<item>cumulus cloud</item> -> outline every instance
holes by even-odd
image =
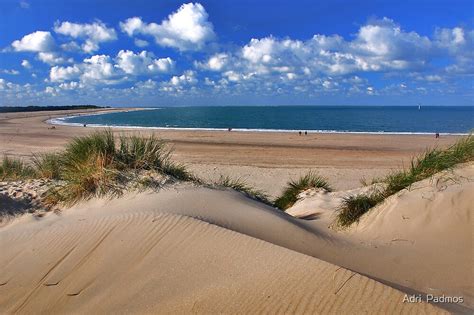
[[[81,70],[77,65],[73,65],[73,66],[64,67],[56,66],[52,67],[50,71],[50,81],[53,82],[61,82],[76,79],[80,76],[81,72]]]
[[[224,53],[220,53],[212,56],[205,62],[204,63],[196,62],[195,65],[199,68],[205,69],[213,71],[221,71],[227,64],[229,59],[229,55]]]
[[[129,79],[133,76],[158,74],[171,72],[174,68],[175,62],[170,58],[155,58],[154,54],[146,51],[138,53],[126,50],[121,50],[114,59],[107,55],[94,55],[89,58],[85,58],[82,63],[71,65],[73,66],[55,66],[51,68],[49,78],[51,82],[63,82],[75,80],[79,80],[82,86],[107,84],[106,85],[119,83]]]
[[[474,30],[469,30],[458,27],[452,28],[454,29],[442,28],[436,30],[435,35],[436,44],[441,48],[447,50],[452,57],[456,60],[457,63],[447,66],[445,70],[449,74],[459,75],[464,74],[474,74]]]
[[[72,23],[67,21],[61,23],[57,22],[55,25],[54,30],[56,33],[72,37],[72,38],[83,39],[85,40],[81,47],[83,51],[87,53],[91,53],[99,49],[99,44],[105,42],[113,41],[117,39],[116,31],[112,28],[108,28],[103,22],[99,21],[93,23],[87,24]]]
[[[201,50],[207,42],[212,41],[215,37],[212,23],[208,21],[208,14],[202,5],[198,3],[183,4],[176,12],[169,15],[167,19],[163,20],[161,24],[144,22],[140,17],[136,17],[130,18],[120,23],[120,27],[123,32],[130,36],[140,34],[153,36],[157,44],[166,47],[171,47],[176,48],[182,51],[193,50]]]
[[[54,50],[55,46],[55,42],[50,32],[46,31],[37,31],[30,34],[26,35],[20,40],[15,40],[11,45],[15,51],[20,51],[41,52],[45,52]]]
[[[173,69],[174,65],[174,61],[170,58],[166,58],[154,59],[154,55],[146,51],[136,54],[131,51],[125,50],[121,50],[118,54],[116,60],[117,64],[116,67],[122,69],[125,73],[134,75],[138,75],[152,73],[165,73],[169,72]]]
[[[459,82],[461,77],[474,75],[474,31],[463,27],[439,28],[430,36],[424,36],[403,28],[391,19],[371,20],[354,31],[353,35],[347,37],[318,34],[305,39],[267,37],[253,38],[240,46],[221,46],[220,52],[213,51],[209,54],[193,54],[203,57],[193,62],[194,70],[187,70],[176,76],[176,61],[168,57],[161,58],[146,50],[133,51],[124,49],[110,55],[95,53],[76,63],[68,54],[76,51],[94,52],[100,48],[101,43],[117,39],[116,31],[99,21],[88,24],[80,24],[68,22],[56,23],[54,29],[58,33],[69,37],[57,36],[58,47],[50,32],[39,31],[29,34],[11,44],[7,50],[35,52],[37,60],[50,65],[48,94],[54,95],[86,87],[82,90],[113,91],[119,95],[122,88],[133,95],[155,93],[182,95],[184,91],[193,93],[213,91],[227,95],[241,95],[247,93],[254,95],[277,95],[303,93],[309,97],[321,94],[377,95],[413,92],[425,85],[430,91],[441,91],[443,86],[455,89],[453,82]],[[216,37],[203,5],[190,3],[183,5],[160,23],[148,23],[136,16],[120,23],[120,29],[139,47],[145,47],[154,40],[160,46],[176,48],[181,51],[200,50]],[[391,81],[389,86],[373,82],[365,73],[376,72],[382,74],[375,79],[390,77]],[[32,65],[25,59],[20,64],[26,69],[30,69]],[[192,54],[178,54],[176,58],[193,58]],[[46,93],[45,86],[41,83],[41,93]]]
[[[45,63],[50,65],[54,65],[68,63],[72,63],[74,59],[70,58],[66,58],[62,56],[55,52],[39,52],[37,58],[41,61]]]
[[[191,70],[186,70],[182,75],[178,76],[173,76],[170,80],[166,82],[162,82],[160,90],[164,92],[171,92],[178,93],[183,92],[185,88],[191,87],[191,89],[194,89],[194,86],[199,82],[196,76],[196,72]]]
[[[186,85],[190,84],[191,85],[195,84],[197,81],[195,72],[191,70],[189,70],[185,72],[180,76],[173,76],[170,80],[170,84],[174,86],[179,86]]]
[[[27,69],[30,69],[32,67],[29,61],[25,59],[24,60],[23,59],[21,63],[22,67],[23,67]]]
[[[81,76],[81,80],[85,82],[98,82],[107,84],[114,83],[112,80],[117,74],[114,66],[111,61],[110,57],[106,55],[95,55],[85,59],[83,66],[84,70]]]
[[[336,91],[346,86],[348,90],[365,92],[372,95],[378,93],[367,80],[360,77],[363,73],[377,72],[395,75],[414,73],[425,81],[434,82],[442,82],[442,73],[474,73],[474,32],[462,28],[438,29],[432,38],[426,37],[414,32],[404,30],[391,19],[385,18],[378,20],[373,20],[360,27],[350,41],[338,35],[329,36],[318,34],[307,40],[300,40],[288,38],[276,38],[272,36],[252,39],[245,45],[238,49],[216,54],[203,61],[195,62],[196,68],[217,72],[226,83],[232,83],[242,88],[243,83],[250,89],[257,87],[278,90],[283,87],[304,91],[315,85],[323,91]],[[431,71],[437,66],[432,62],[439,57],[450,58],[453,63],[444,69],[438,68],[438,73],[423,75],[422,72]],[[215,78],[207,78],[208,85],[216,86],[219,80]]]

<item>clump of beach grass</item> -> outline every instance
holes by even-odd
[[[25,179],[34,178],[36,175],[35,169],[29,165],[23,162],[21,159],[9,157],[5,155],[2,160],[0,164],[0,180],[21,180]]]
[[[343,198],[337,217],[337,222],[339,226],[345,227],[350,225],[355,222],[359,220],[359,218],[373,207],[383,200],[383,195],[376,191],[366,194],[360,194],[347,196]]]
[[[341,204],[337,217],[337,221],[341,227],[346,227],[359,220],[360,217],[378,204],[382,202],[389,197],[404,189],[408,188],[414,183],[430,177],[441,171],[448,170],[461,163],[469,162],[474,160],[474,137],[471,133],[470,135],[460,139],[456,143],[445,149],[440,149],[436,148],[427,150],[425,153],[411,160],[410,168],[391,173],[379,181],[385,187],[382,189],[375,189],[365,194],[361,194],[344,198]]]
[[[130,182],[135,181],[142,185],[148,184],[152,187],[156,186],[154,181],[139,179],[140,172],[153,171],[160,174],[170,176],[180,180],[191,180],[193,177],[184,166],[171,161],[171,151],[163,141],[151,135],[147,137],[134,136],[121,136],[117,139],[110,129],[72,140],[58,157],[46,156],[41,157],[35,164],[49,172],[45,173],[61,180],[62,184],[56,187],[51,188],[46,199],[49,204],[63,203],[70,204],[96,196],[116,196],[121,194]],[[55,172],[48,171],[50,166],[58,162]]]
[[[45,153],[41,154],[37,154],[33,155],[33,159],[32,160],[35,173],[37,178],[43,178],[56,180],[60,179],[60,175],[61,171],[60,170],[62,162],[62,155],[58,153]]]
[[[415,182],[428,178],[441,171],[449,169],[460,163],[462,163],[474,160],[474,137],[472,134],[468,136],[460,139],[456,143],[444,150],[436,148],[428,150],[423,154],[411,161],[411,165],[408,169],[393,173],[389,175],[383,180],[387,185],[384,194],[385,196],[389,196],[397,192],[410,186]]]
[[[320,176],[316,173],[312,171],[308,172],[308,173],[296,180],[293,180],[288,183],[283,192],[274,202],[274,206],[282,210],[285,210],[292,206],[297,200],[300,193],[308,189],[315,188],[320,188],[329,192],[333,190],[325,178]]]
[[[215,184],[215,186],[222,187],[227,187],[242,193],[251,198],[259,201],[272,206],[272,202],[269,199],[268,195],[264,192],[255,188],[248,184],[243,180],[239,178],[236,179],[229,176],[221,176],[219,180]]]

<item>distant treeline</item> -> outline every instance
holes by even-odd
[[[69,110],[74,110],[93,109],[106,108],[110,108],[108,105],[107,107],[92,105],[71,105],[67,106],[30,106],[22,107],[18,106],[12,107],[0,107],[0,113],[15,112],[25,112],[46,111]]]

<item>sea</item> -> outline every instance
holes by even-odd
[[[189,107],[171,107],[149,108],[143,110],[72,116],[51,119],[49,123],[95,127],[104,126],[115,127],[169,129],[213,130],[252,131],[290,131],[295,132],[302,131],[326,133],[359,133],[424,134],[436,133],[445,134],[468,134],[474,129],[474,106],[322,106],[209,106],[201,107],[191,106]]]

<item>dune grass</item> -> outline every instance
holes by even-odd
[[[194,178],[183,165],[175,163],[170,159],[171,151],[163,141],[153,136],[143,137],[133,135],[116,137],[110,130],[96,132],[90,135],[73,139],[61,153],[38,155],[34,157],[33,162],[37,176],[44,178],[57,179],[61,181],[61,185],[53,187],[49,190],[45,202],[50,205],[61,203],[70,205],[82,200],[97,196],[118,196],[132,183],[154,187],[158,186],[152,178],[141,178],[140,175],[146,170],[173,177],[180,180],[193,180]]]
[[[285,210],[292,206],[297,200],[297,196],[303,191],[312,188],[321,188],[327,191],[332,191],[331,187],[325,178],[320,176],[316,172],[311,171],[306,174],[298,179],[290,181],[284,189],[282,194],[274,201],[274,206],[282,210]]]
[[[358,221],[360,217],[383,200],[383,195],[377,192],[373,192],[369,194],[365,194],[351,195],[343,198],[342,203],[337,216],[337,222],[340,226],[344,227],[348,226],[354,222]]]
[[[360,195],[350,196],[343,199],[337,218],[337,222],[344,227],[348,226],[358,221],[361,216],[390,196],[404,189],[408,188],[414,183],[430,177],[441,171],[450,169],[456,165],[474,160],[474,137],[472,134],[459,140],[451,146],[445,149],[440,149],[436,148],[427,150],[425,153],[413,159],[408,169],[401,170],[388,175],[380,181],[385,187],[382,189],[376,189],[364,195]]]
[[[269,205],[273,205],[266,193],[253,187],[248,184],[243,180],[239,178],[235,179],[228,176],[221,176],[219,180],[214,185],[220,187],[225,187],[233,189],[242,193],[251,198],[259,201]]]
[[[0,180],[21,180],[35,177],[36,175],[35,169],[29,165],[25,163],[20,159],[14,158],[9,157],[5,155],[2,160],[0,164]]]
[[[36,177],[50,179],[60,179],[60,175],[61,171],[60,170],[62,162],[62,158],[61,154],[55,153],[46,153],[44,154],[35,154],[32,159],[33,165],[35,171]]]
[[[408,169],[393,173],[388,176],[382,181],[388,185],[384,192],[384,196],[389,196],[399,191],[408,187],[415,182],[425,179],[441,171],[451,168],[457,164],[474,160],[474,137],[472,134],[457,141],[456,143],[444,150],[435,148],[427,151],[422,155],[412,160],[410,167]]]

